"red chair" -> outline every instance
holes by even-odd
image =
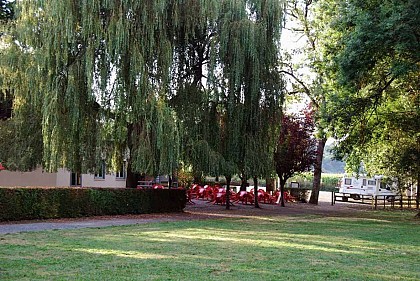
[[[214,204],[219,204],[224,205],[226,202],[226,192],[218,192],[215,197],[213,203]]]
[[[192,201],[192,195],[193,191],[192,189],[188,189],[187,191],[186,189],[187,204],[192,204],[192,205],[196,203]]]
[[[295,197],[290,194],[291,193],[287,191],[286,190],[283,194],[284,201],[287,202],[295,202],[298,200]],[[278,199],[280,195],[280,192],[278,191],[277,190],[274,197],[273,195],[273,202],[277,203]]]
[[[198,184],[193,184],[190,189],[191,190],[191,194],[192,198],[197,198],[197,197],[199,186]]]
[[[203,199],[204,201],[205,193],[205,189],[203,187],[199,186],[198,185],[198,190],[196,196],[197,199]]]
[[[267,192],[262,189],[259,189],[258,192],[258,201],[262,203],[267,203],[272,204],[274,200],[273,196],[272,196]]]
[[[230,201],[233,202],[237,202],[239,197],[239,194],[233,191],[230,191]]]
[[[285,202],[295,202],[298,200],[293,196],[291,195],[289,191],[285,191],[284,194],[284,198]]]
[[[213,188],[211,186],[205,185],[204,188],[205,189],[204,192],[204,199],[207,200],[212,201],[213,197]]]
[[[243,204],[249,204],[247,203],[253,204],[254,200],[254,194],[250,192],[244,191],[240,191],[237,195],[236,203],[237,202],[239,201]]]

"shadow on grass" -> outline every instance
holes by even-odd
[[[420,250],[420,241],[417,234],[420,230],[418,224],[394,221],[390,224],[380,219],[366,218],[346,218],[324,217],[317,215],[306,215],[289,217],[271,216],[266,217],[252,216],[239,216],[227,219],[157,223],[131,226],[44,232],[9,235],[2,236],[0,257],[4,271],[0,271],[0,276],[10,280],[59,279],[73,278],[85,280],[211,280],[228,278],[232,280],[393,280],[420,280],[418,254]]]

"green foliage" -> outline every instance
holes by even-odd
[[[415,177],[419,174],[420,168],[418,159],[420,154],[419,141],[420,94],[419,90],[420,64],[420,48],[418,43],[420,18],[420,9],[417,1],[395,1],[391,0],[379,2],[373,1],[339,1],[340,5],[335,6],[336,15],[333,19],[331,32],[335,32],[334,41],[329,41],[326,51],[335,63],[331,65],[329,73],[335,80],[336,91],[331,96],[331,103],[329,104],[330,124],[334,129],[336,138],[341,141],[336,154],[346,159],[349,169],[358,172],[361,162],[370,174],[376,173],[397,177],[406,176]]]
[[[186,204],[185,191],[178,189],[151,190],[117,189],[107,188],[103,189],[97,188],[84,189],[76,188],[0,188],[0,221],[9,220],[39,219],[58,218],[64,218],[86,216],[113,215],[150,213],[171,212],[178,212],[182,211]]]
[[[106,158],[114,168],[125,158],[132,172],[152,174],[171,174],[181,161],[192,166],[194,171],[209,174],[233,174],[242,171],[254,170],[259,174],[266,174],[270,166],[267,139],[272,140],[275,133],[273,126],[281,104],[281,81],[276,71],[282,16],[282,0],[259,1],[249,0],[199,1],[191,0],[183,1],[151,0],[135,2],[93,0],[87,1],[18,1],[16,23],[2,69],[16,69],[20,77],[11,77],[9,82],[15,93],[15,99],[32,102],[15,104],[16,119],[26,119],[28,109],[39,114],[34,121],[42,132],[41,144],[35,151],[42,151],[42,164],[46,170],[54,170],[63,166],[75,171],[92,171],[100,160]],[[21,58],[28,56],[28,66],[12,59],[13,55]],[[262,157],[247,151],[257,147],[266,161],[257,161]],[[249,139],[252,146],[244,142]]]
[[[13,7],[14,5],[14,1],[12,0],[0,0],[0,21],[9,20],[13,19],[14,15],[14,11]]]
[[[320,190],[323,191],[332,191],[336,189],[339,181],[343,176],[343,174],[322,174],[321,181],[321,186]],[[286,185],[286,186],[290,186],[291,182],[298,182],[301,188],[308,189],[312,189],[313,181],[313,174],[309,173],[302,173],[294,176],[289,179]]]
[[[176,47],[174,71],[177,81],[176,94],[170,99],[183,125],[183,159],[187,165],[191,165],[195,174],[203,173],[216,176],[220,175],[247,174],[254,173],[260,175],[270,173],[272,169],[271,152],[273,145],[273,127],[276,122],[282,100],[281,81],[275,70],[278,53],[277,43],[279,39],[282,14],[280,1],[214,1],[213,11],[205,9],[206,5],[200,4],[196,1],[187,1],[189,10],[194,9],[197,14],[204,14],[207,22],[202,22],[199,16],[196,20],[203,25],[196,29],[192,37],[182,38],[176,41]],[[181,27],[187,24],[190,19],[181,22]],[[207,83],[203,85],[204,77]]]

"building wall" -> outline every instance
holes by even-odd
[[[126,179],[117,179],[115,174],[106,174],[104,179],[98,179],[92,174],[81,174],[81,187],[102,187],[121,188],[125,188],[126,184]],[[71,176],[71,172],[64,169],[60,169],[57,174],[57,179],[56,186],[70,186]]]
[[[70,186],[71,180],[71,172],[64,169],[60,169],[55,173],[49,173],[43,172],[41,168],[39,168],[31,172],[15,172],[4,170],[0,172],[0,186],[32,186],[65,187]],[[90,174],[82,174],[81,181],[82,187],[102,187],[125,188],[126,184],[126,179],[117,179],[115,174],[106,174],[104,179],[95,179],[94,175]]]
[[[104,187],[121,188],[125,188],[126,186],[126,180],[124,179],[116,179],[116,178],[115,174],[107,174],[105,175],[105,179],[97,179],[91,174],[82,174],[81,178],[82,176],[81,182],[83,187]]]
[[[56,186],[57,178],[57,173],[51,173],[43,172],[41,168],[35,170],[30,172],[20,172],[10,171],[4,170],[0,171],[0,186]]]
[[[70,182],[71,172],[67,170],[63,169],[59,169],[57,172],[57,178],[55,186],[62,187],[68,187],[70,186]]]

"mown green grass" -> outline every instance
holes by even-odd
[[[311,216],[255,217],[251,218],[187,221],[94,229],[66,230],[0,235],[0,280],[420,280],[420,225],[418,221],[407,219],[412,214],[383,212],[377,211],[364,218],[344,218]]]

